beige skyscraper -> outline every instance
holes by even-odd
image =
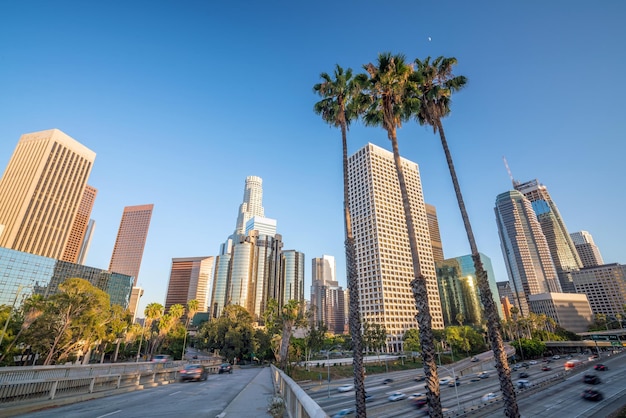
[[[389,351],[401,351],[403,333],[408,329],[417,328],[415,303],[410,286],[414,273],[400,189],[392,153],[372,144],[368,144],[349,158],[349,178],[350,210],[356,244],[356,256],[360,304],[363,321],[384,325],[388,335],[387,343]],[[426,210],[417,163],[402,159],[403,167],[417,235],[421,271],[427,280],[428,295],[433,328],[441,330],[444,326]]]
[[[66,247],[95,158],[95,153],[58,129],[52,129],[22,135],[4,173],[0,181],[0,246],[20,251],[57,259],[61,258]]]
[[[79,263],[79,258],[88,228],[91,213],[97,193],[97,189],[89,185],[86,185],[72,227],[69,238],[61,259],[68,262],[75,263]]]
[[[125,207],[117,236],[110,263],[109,270],[113,272],[129,275],[134,277],[134,286],[137,286],[137,282],[144,249],[152,214],[153,204],[145,204],[147,205],[129,206]]]
[[[426,211],[428,222],[430,237],[434,260],[436,263],[444,261],[444,255],[437,216],[436,207],[429,204],[425,204]]]
[[[180,304],[184,306],[191,300],[197,300],[199,313],[208,311],[208,300],[210,280],[213,274],[214,256],[202,257],[174,258],[172,260],[171,270],[165,304],[165,309],[168,310],[173,304]]]

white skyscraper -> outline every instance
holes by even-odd
[[[578,231],[570,234],[571,238],[580,257],[584,267],[593,267],[603,265],[604,262],[600,252],[593,239],[592,235],[587,231]]]
[[[417,327],[415,300],[409,283],[415,278],[400,188],[392,153],[372,144],[368,144],[349,158],[349,178],[350,212],[356,245],[356,264],[361,313],[364,322],[377,323],[384,326],[388,335],[387,346],[390,351],[402,351],[402,338],[405,331]],[[403,168],[416,230],[421,272],[426,278],[432,325],[433,329],[442,329],[444,325],[426,211],[417,163],[402,158]]]
[[[235,234],[245,234],[245,227],[248,220],[255,216],[264,217],[264,209],[262,205],[262,197],[263,193],[262,186],[262,178],[255,176],[248,176],[245,181],[244,196],[243,202],[240,206]]]

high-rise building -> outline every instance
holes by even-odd
[[[126,274],[134,277],[134,287],[137,283],[144,249],[152,214],[153,208],[153,204],[147,204],[145,205],[129,206],[125,207],[123,213],[116,240],[109,267],[110,271]]]
[[[93,235],[95,231],[96,223],[94,219],[90,219],[87,225],[87,229],[84,236],[83,241],[81,245],[77,262],[79,264],[85,264]]]
[[[405,331],[417,327],[415,302],[410,283],[415,277],[400,187],[392,153],[370,143],[349,157],[348,165],[349,189],[349,204],[356,247],[356,267],[362,322],[377,323],[387,329],[387,349],[394,352],[402,351],[402,341]],[[421,272],[426,279],[428,298],[433,329],[442,329],[444,326],[427,217],[418,167],[416,163],[402,158],[402,164],[415,228]]]
[[[61,259],[73,263],[83,264],[79,259],[84,246],[86,235],[88,230],[91,212],[97,195],[97,189],[89,185],[86,185],[70,232],[70,235]]]
[[[616,318],[620,315],[624,316],[624,306],[626,306],[626,265],[621,265],[617,263],[613,263],[592,267],[584,268],[573,273],[574,284],[578,293],[584,293],[587,297],[594,315],[603,314],[610,318]]]
[[[15,250],[57,259],[62,257],[68,243],[79,207],[95,158],[95,153],[58,129],[53,129],[22,135],[3,175],[0,181],[0,247],[10,248]]]
[[[584,267],[593,267],[605,264],[598,248],[595,244],[592,235],[586,231],[580,231],[569,234],[571,237],[582,263]]]
[[[440,233],[436,209],[435,206],[429,204],[425,204],[426,211],[428,222],[428,226],[432,249],[435,263],[440,262],[444,260],[444,255],[442,243]]]
[[[504,281],[502,282],[496,282],[498,293],[500,303],[501,303],[504,316],[503,319],[507,320],[507,321],[511,319],[511,315],[510,308],[514,306],[514,296],[512,291],[511,286],[509,281]]]
[[[289,301],[294,300],[301,302],[304,301],[305,260],[305,256],[304,253],[294,250],[282,250],[282,280],[284,288],[282,299],[283,305],[288,303]]]
[[[214,257],[210,256],[204,257],[172,258],[171,270],[166,297],[165,306],[166,312],[173,304],[179,304],[185,306],[191,300],[197,300],[199,313],[208,311],[208,296],[210,281],[213,270]]]
[[[497,195],[495,208],[496,220],[503,254],[514,297],[514,303],[524,317],[529,314],[528,296],[547,292],[562,293],[556,270],[550,254],[549,247],[531,203],[524,195],[516,190]]]
[[[523,194],[531,203],[549,247],[551,256],[555,266],[560,283],[562,291],[568,293],[575,292],[572,280],[571,272],[577,270],[583,266],[575,247],[557,207],[547,190],[546,186],[540,184],[537,179],[524,183],[514,182],[514,188]]]
[[[334,256],[324,255],[321,257],[312,259],[312,274],[311,297],[312,322],[318,326],[320,323],[325,325],[328,331],[337,334],[342,334],[345,330],[345,310],[346,308],[344,291],[338,284],[336,280],[336,264]]]
[[[439,291],[445,326],[469,325],[480,326],[486,321],[476,274],[471,254],[441,261],[436,263],[436,268],[438,279]],[[490,259],[486,255],[479,253],[484,268],[488,275],[489,285],[493,296],[498,296],[498,291]],[[500,318],[504,318],[501,304],[496,304]]]
[[[215,265],[213,276],[213,281],[211,297],[210,309],[209,313],[211,318],[218,318],[221,316],[226,303],[227,292],[230,262],[231,258],[231,254],[230,252],[216,256]]]
[[[248,176],[245,181],[244,194],[244,198],[242,203],[240,206],[235,234],[245,234],[245,226],[249,219],[255,216],[264,217],[264,209],[262,205],[262,198],[263,194],[262,183],[262,178],[255,176]]]
[[[552,318],[559,326],[571,332],[579,333],[588,331],[588,328],[592,321],[592,311],[588,300],[585,294],[567,293],[544,293],[529,296],[529,304],[532,312],[538,314],[544,314],[548,317]]]

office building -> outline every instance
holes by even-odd
[[[56,259],[61,259],[68,243],[75,220],[95,158],[95,153],[58,129],[54,129],[22,135],[3,175],[0,182],[0,246],[28,253]]]
[[[524,183],[514,182],[514,188],[520,192],[530,201],[539,222],[549,248],[554,265],[556,269],[562,291],[568,293],[573,293],[574,289],[571,272],[577,270],[583,266],[575,247],[557,207],[547,190],[546,186],[540,184],[537,179]]]
[[[226,301],[231,255],[229,251],[228,253],[216,256],[215,261],[215,266],[213,274],[213,280],[210,309],[209,313],[211,318],[219,318],[222,314]]]
[[[88,230],[91,234],[92,229],[88,229],[90,220],[91,213],[97,194],[97,189],[89,185],[86,185],[70,232],[69,238],[61,259],[73,263],[84,264],[79,261],[81,253],[85,248],[85,240]]]
[[[116,304],[128,309],[133,281],[131,276],[121,274],[32,254],[5,248],[0,248],[0,298],[0,305],[12,306],[17,297],[18,303],[32,294],[38,294],[44,297],[48,297],[57,293],[59,284],[70,278],[80,278],[86,280],[96,287],[104,291],[109,295],[111,304]]]
[[[171,306],[175,304],[186,306],[190,300],[196,300],[198,303],[198,312],[206,312],[208,309],[208,301],[210,281],[213,271],[214,257],[210,256],[204,257],[172,258],[171,269],[165,303],[165,310],[168,311]]]
[[[442,243],[440,233],[436,209],[435,206],[429,204],[425,204],[426,212],[427,216],[429,233],[430,237],[433,254],[433,256],[435,263],[444,261],[444,255]]]
[[[445,326],[472,325],[480,327],[487,321],[484,313],[484,308],[481,301],[481,294],[478,284],[473,260],[470,254],[449,259],[436,263],[436,267],[443,318]],[[490,259],[480,252],[480,257],[488,277],[489,285],[494,301],[498,296],[498,291]],[[497,303],[499,318],[504,318],[501,304]]]
[[[529,296],[529,302],[530,310],[536,314],[544,314],[555,321],[557,325],[568,331],[577,333],[582,332],[587,332],[588,328],[592,321],[592,310],[585,294],[567,293],[545,293]]]
[[[109,267],[110,271],[126,274],[134,277],[134,286],[137,285],[142,258],[153,209],[153,204],[145,204],[147,205],[129,206],[125,207],[123,213],[116,240]]]
[[[249,219],[255,216],[264,217],[264,209],[262,205],[263,190],[262,187],[262,178],[255,176],[248,176],[245,182],[243,203],[240,205],[235,234],[245,234],[245,226]]]
[[[571,237],[582,263],[584,267],[593,267],[605,264],[598,248],[595,243],[591,234],[586,231],[580,231],[569,234]]]
[[[498,293],[498,299],[502,306],[502,311],[504,315],[503,319],[507,320],[507,321],[511,319],[511,315],[510,308],[514,306],[514,298],[509,281],[505,281],[501,282],[496,282]]]
[[[621,265],[617,263],[612,263],[599,266],[583,268],[573,273],[573,277],[574,283],[577,293],[584,293],[587,297],[594,316],[598,314],[603,314],[610,318],[616,318],[620,315],[624,315],[624,307],[626,304],[626,265]]]
[[[336,277],[336,264],[334,256],[324,255],[321,257],[312,259],[311,312],[312,310],[312,322],[317,326],[321,324],[325,325],[328,331],[335,334],[342,334],[345,332],[346,316],[346,310],[348,306],[345,302],[345,296],[344,291],[338,284]]]
[[[496,219],[501,246],[514,298],[514,304],[519,310],[523,317],[529,314],[528,297],[533,294],[550,293],[561,293],[560,284],[547,242],[530,201],[519,191],[515,190],[497,195],[495,209]]]
[[[294,250],[282,250],[282,281],[284,289],[282,297],[282,305],[287,304],[290,300],[295,300],[300,302],[304,301],[305,260],[305,256],[304,253]]]
[[[356,268],[362,321],[383,325],[388,335],[387,349],[393,352],[402,351],[402,338],[407,329],[417,328],[415,300],[410,284],[415,277],[399,183],[392,153],[370,143],[349,157],[348,165],[349,189],[349,204],[356,247]],[[425,276],[433,330],[444,328],[427,216],[417,164],[406,159],[401,159],[412,213],[414,220],[421,273]]]

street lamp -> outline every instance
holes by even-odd
[[[454,367],[452,367],[452,370],[449,369],[442,365],[438,366],[441,367],[449,372],[451,371],[454,383],[455,392],[457,403],[457,410],[460,410],[460,403],[458,395],[457,383]]]

